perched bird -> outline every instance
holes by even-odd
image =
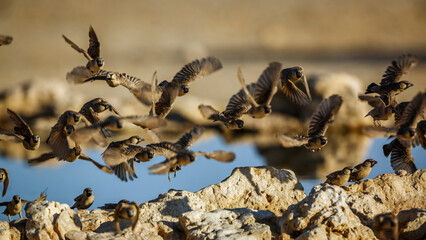
[[[9,183],[9,175],[7,170],[3,168],[0,168],[0,182],[3,182],[3,188],[2,197],[4,197],[7,191],[7,190]]]
[[[391,213],[384,213],[376,215],[373,220],[373,230],[377,238],[381,240],[398,240],[399,238],[399,225],[397,216],[394,214],[390,212]]]
[[[46,198],[46,193],[44,192],[42,192],[38,198],[33,201],[28,201],[21,199],[19,195],[14,195],[11,202],[4,202],[0,203],[0,206],[6,206],[6,208],[4,212],[2,213],[8,217],[10,223],[11,219],[10,216],[14,216],[18,214],[19,214],[20,218],[22,218],[22,212],[21,214],[22,207],[23,205],[28,203],[31,202],[40,201],[44,201]]]
[[[50,145],[53,151],[52,152],[55,157],[58,157],[59,160],[63,160],[70,156],[70,149],[67,137],[74,131],[73,125],[79,123],[81,118],[79,113],[72,111],[65,111],[59,118],[57,122],[51,129],[49,136],[45,142]]]
[[[85,103],[82,107],[79,112],[82,116],[84,116],[83,120],[87,120],[89,122],[85,125],[89,125],[101,122],[101,120],[99,117],[99,113],[101,113],[107,110],[109,110],[114,113],[118,115],[120,115],[114,107],[105,100],[101,98],[96,98],[94,99],[89,101]],[[102,135],[105,137],[110,137],[111,135],[107,128],[101,128]]]
[[[358,182],[367,177],[369,174],[372,168],[378,162],[373,159],[368,159],[363,162],[364,163],[359,164],[353,168],[351,173],[350,175],[349,182]]]
[[[245,94],[247,99],[251,106],[247,113],[254,118],[262,118],[270,114],[272,110],[270,104],[274,95],[278,89],[278,85],[280,77],[281,63],[277,62],[271,62],[268,67],[264,70],[257,81],[247,86],[246,85],[240,67],[238,70],[238,78]]]
[[[281,70],[280,77],[281,89],[286,96],[290,98],[291,101],[297,104],[302,105],[306,105],[311,101],[311,97],[307,80],[302,67],[296,66],[297,67],[286,68]],[[296,82],[302,79],[306,93],[306,94],[295,85],[295,81]]]
[[[73,42],[69,39],[63,35],[62,35],[66,42],[74,49],[78,52],[83,54],[84,56],[88,61],[86,68],[92,72],[92,73],[96,73],[100,71],[104,65],[104,60],[100,56],[100,44],[97,36],[92,26],[90,26],[89,29],[89,47],[86,51]]]
[[[132,181],[137,177],[134,166],[135,162],[135,156],[139,153],[145,151],[145,147],[140,146],[136,145],[145,139],[135,136],[129,137],[130,138],[120,141],[111,142],[108,146],[106,150],[102,153],[102,157],[106,165],[107,165],[113,170],[114,174],[122,180],[127,182],[128,178]]]
[[[200,112],[205,119],[213,120],[214,122],[219,121],[223,123],[228,129],[239,129],[243,128],[244,124],[244,121],[240,119],[243,115],[237,114],[233,115],[229,114],[226,116],[215,109],[211,106],[202,104],[198,106],[198,108]]]
[[[340,186],[344,184],[349,181],[350,175],[351,177],[352,168],[348,167],[346,167],[341,170],[337,171],[336,171],[326,176],[326,180],[325,183]]]
[[[85,188],[82,194],[81,194],[74,199],[75,202],[71,208],[72,209],[77,208],[78,210],[85,209],[89,208],[93,203],[95,198],[94,196],[91,188]]]
[[[324,136],[327,130],[329,125],[334,121],[334,118],[337,113],[338,112],[343,101],[341,96],[337,95],[333,95],[328,98],[323,100],[319,105],[316,111],[312,116],[310,122],[307,136],[302,136],[291,134],[277,134],[276,137],[283,147],[291,147],[304,146],[308,149],[314,151],[312,152],[318,151],[327,144],[327,138]]]
[[[10,134],[7,133],[7,131],[1,130],[0,135],[3,134],[7,135],[14,138],[14,141],[20,141],[22,142],[24,147],[29,150],[36,150],[39,148],[40,144],[40,140],[39,136],[34,134],[28,124],[17,114],[13,111],[7,108],[7,112],[10,118],[14,123],[14,132]]]
[[[417,65],[418,59],[416,56],[409,54],[400,56],[397,60],[392,61],[391,65],[387,67],[385,72],[379,85],[375,83],[371,83],[366,89],[365,94],[376,93],[380,95],[392,93],[396,95],[400,93],[413,85],[413,84],[407,81],[400,81],[402,76],[406,74],[413,68]]]
[[[58,160],[62,161],[73,162],[79,159],[88,161],[92,163],[98,168],[104,172],[111,174],[113,173],[113,170],[112,170],[106,166],[100,164],[83,153],[81,147],[77,144],[75,144],[75,148],[69,149],[68,154],[65,158],[61,159]],[[51,159],[57,158],[57,156],[52,152],[48,152],[50,153],[45,153],[40,156],[36,158],[30,159],[28,160],[28,164],[31,166],[35,166],[47,161]]]
[[[3,45],[7,45],[11,43],[13,39],[13,37],[5,35],[0,35],[0,46]]]
[[[122,219],[128,220],[132,220],[132,231],[134,231],[136,226],[139,219],[140,212],[140,208],[138,204],[134,202],[129,203],[126,199],[126,201],[121,200],[119,203],[116,207],[114,213],[114,220],[113,222],[117,232],[117,234],[121,235],[122,234],[121,229],[119,224],[119,220]]]
[[[414,137],[415,133],[415,127],[420,120],[424,113],[424,109],[426,108],[426,93],[419,92],[413,99],[404,109],[400,120],[400,124],[396,126],[398,128],[397,133],[397,137],[402,140],[410,140]]]
[[[120,200],[118,203],[107,203],[100,207],[99,208],[103,210],[115,210],[116,207],[121,203],[129,203],[131,202],[125,199]]]
[[[406,173],[414,173],[417,169],[414,162],[415,161],[412,155],[411,146],[409,142],[405,141],[401,141],[397,138],[396,138],[388,144],[383,145],[383,151],[385,156],[387,157],[391,154],[391,165],[394,171],[396,172],[399,170],[404,170],[408,172]]]
[[[223,151],[201,152],[202,151],[195,152],[188,149],[192,144],[200,138],[204,131],[204,128],[196,127],[191,130],[183,135],[177,142],[173,143],[165,141],[158,143],[149,144],[145,147],[149,149],[156,155],[162,155],[166,157],[166,160],[162,162],[152,166],[148,168],[151,174],[164,174],[168,173],[169,181],[170,179],[170,173],[174,172],[176,176],[176,171],[180,170],[181,166],[187,165],[195,161],[196,155],[200,155],[204,156],[208,159],[214,159],[218,161],[225,162],[232,162],[235,158],[235,154],[232,152]]]
[[[359,99],[363,101],[367,101],[369,105],[373,107],[373,109],[367,113],[368,114],[364,117],[370,116],[373,118],[375,127],[376,126],[380,126],[381,125],[380,121],[383,120],[387,120],[392,117],[395,111],[394,106],[390,105],[386,105],[384,101],[383,100],[382,96],[361,95],[360,94]]]

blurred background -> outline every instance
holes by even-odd
[[[183,127],[176,123],[161,136],[167,140],[175,140],[194,125],[209,123],[202,120],[197,108],[200,103],[213,104],[218,110],[223,111],[230,96],[240,89],[236,74],[237,67],[241,67],[247,82],[254,82],[270,61],[280,61],[284,67],[302,66],[309,80],[314,97],[312,104],[306,107],[295,106],[282,96],[274,97],[273,110],[276,114],[261,120],[245,119],[248,130],[232,132],[223,129],[206,132],[206,137],[194,146],[193,150],[227,150],[236,152],[238,158],[231,164],[217,163],[200,157],[195,163],[186,167],[170,182],[163,176],[150,176],[146,168],[163,159],[158,157],[150,162],[137,166],[138,179],[129,183],[122,182],[114,176],[104,174],[87,162],[52,164],[46,167],[29,168],[25,161],[50,150],[45,146],[36,152],[29,152],[19,144],[0,143],[0,167],[9,169],[11,181],[7,195],[0,201],[8,201],[17,193],[24,199],[36,198],[41,191],[48,187],[48,199],[72,205],[73,199],[87,187],[92,187],[96,198],[93,207],[125,198],[142,203],[171,188],[195,191],[222,180],[231,173],[233,168],[243,166],[270,165],[295,171],[307,191],[314,185],[322,181],[327,174],[348,165],[356,165],[370,156],[379,161],[370,177],[393,171],[389,162],[382,154],[382,145],[390,141],[382,138],[372,140],[362,134],[362,127],[372,125],[372,119],[362,117],[370,110],[367,104],[356,101],[356,97],[371,82],[379,82],[387,66],[401,54],[412,53],[420,58],[419,64],[404,79],[414,82],[414,86],[398,96],[398,101],[410,100],[417,92],[426,88],[424,77],[426,72],[426,2],[421,0],[399,1],[330,1],[297,0],[285,1],[273,0],[266,3],[261,1],[153,1],[36,1],[2,0],[0,4],[0,34],[14,36],[12,44],[0,47],[0,127],[11,129],[11,125],[5,116],[6,106],[21,114],[44,139],[60,114],[69,109],[78,110],[83,103],[96,97],[102,97],[109,101],[123,114],[147,114],[149,109],[141,104],[124,87],[110,88],[103,81],[74,86],[66,82],[65,75],[76,66],[86,64],[85,58],[65,43],[61,35],[65,35],[85,50],[88,46],[88,27],[93,26],[101,44],[101,55],[105,60],[105,69],[126,73],[150,81],[153,72],[157,69],[159,80],[170,80],[181,67],[192,60],[208,56],[216,56],[223,62],[223,69],[191,85],[191,93],[175,102],[175,113],[170,115],[171,120],[179,120]],[[273,134],[279,131],[305,132],[310,115],[322,98],[333,93],[344,94],[346,106],[329,132],[329,143],[320,153],[312,153],[303,148],[283,149],[275,140]],[[420,169],[425,167],[425,150],[417,148],[412,152]],[[88,146],[86,152],[98,162],[103,162],[100,153],[105,149]],[[129,127],[128,131],[113,137],[114,141],[136,134],[145,134],[139,129]]]

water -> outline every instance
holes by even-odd
[[[95,201],[90,210],[109,202],[117,202],[123,198],[140,203],[156,198],[158,194],[166,192],[170,189],[186,190],[194,192],[211,184],[218,183],[230,175],[234,168],[246,166],[260,166],[265,165],[264,159],[251,144],[236,144],[228,145],[218,136],[195,143],[191,149],[195,151],[225,150],[235,152],[237,156],[236,160],[231,163],[223,163],[212,160],[208,160],[203,157],[198,157],[194,163],[183,167],[182,171],[178,172],[177,177],[168,181],[167,175],[150,175],[146,168],[164,160],[162,157],[156,157],[150,162],[137,165],[136,170],[138,177],[135,181],[121,182],[116,176],[103,173],[90,163],[85,161],[77,161],[73,163],[65,163],[54,166],[44,167],[30,167],[23,161],[9,160],[0,156],[1,168],[5,168],[9,171],[10,179],[9,189],[1,201],[10,201],[13,195],[19,194],[23,200],[33,200],[47,187],[48,201],[55,201],[72,205],[75,197],[82,193],[84,188],[92,187],[95,197]],[[378,161],[368,178],[373,178],[380,174],[393,172],[389,159],[385,158],[381,150],[383,144],[390,141],[384,138],[373,140],[365,158],[372,158]],[[413,154],[418,168],[426,168],[426,152],[421,147],[413,148]],[[301,181],[307,195],[312,188],[324,180],[318,179],[305,179]],[[98,151],[90,151],[86,154],[99,162],[103,162]],[[7,216],[1,215],[0,220],[7,221]],[[4,210],[3,206],[0,211]]]

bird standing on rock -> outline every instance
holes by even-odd
[[[119,220],[122,219],[128,220],[132,220],[132,231],[134,231],[136,226],[139,219],[140,211],[140,209],[139,205],[135,202],[134,202],[129,203],[126,199],[124,202],[122,199],[116,207],[114,213],[114,220],[113,222],[116,229],[118,235],[122,235],[121,229],[119,224]]]
[[[343,101],[341,96],[337,95],[333,95],[328,98],[324,99],[319,105],[316,111],[312,116],[309,126],[308,132],[308,136],[301,136],[293,134],[277,134],[276,137],[283,147],[293,147],[304,146],[308,149],[314,152],[319,150],[327,144],[327,138],[324,136],[327,130],[329,125],[334,121],[334,118],[337,113],[338,112]]]
[[[364,163],[359,164],[353,168],[351,173],[350,175],[349,182],[358,182],[367,177],[369,174],[372,168],[378,162],[373,159],[368,159],[363,162]]]
[[[95,198],[94,196],[91,188],[85,188],[82,194],[78,196],[74,199],[75,202],[71,208],[72,209],[77,208],[78,210],[85,209],[89,208],[93,203]]]
[[[47,196],[46,196],[45,192],[42,192],[38,198],[33,201],[28,201],[21,199],[19,195],[14,195],[11,202],[4,202],[0,203],[0,206],[6,206],[6,208],[4,212],[2,213],[8,217],[10,223],[11,220],[10,216],[13,216],[19,214],[20,218],[22,218],[22,212],[21,214],[22,207],[23,205],[28,203],[31,202],[39,201],[43,201],[45,200]]]
[[[353,168],[347,167],[346,167],[341,170],[337,171],[336,171],[326,176],[326,179],[325,183],[340,186],[346,183],[349,179],[351,175],[352,169]]]

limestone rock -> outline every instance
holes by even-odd
[[[82,229],[82,224],[77,213],[70,209],[68,209],[63,211],[58,215],[54,224],[55,228],[55,230],[58,234],[60,238],[61,239],[65,239],[65,235],[67,232],[72,230],[77,231]]]
[[[182,214],[179,219],[180,224],[187,236],[186,239],[194,240],[199,239],[271,239],[272,235],[271,230],[269,225],[274,225],[276,218],[275,214],[269,211],[260,211],[248,209],[233,209],[229,210],[215,210],[211,212],[197,211],[193,211]],[[266,221],[269,224],[265,224]]]
[[[14,227],[10,226],[8,222],[0,221],[0,239],[21,240],[21,234],[19,230]]]
[[[314,187],[309,196],[295,205],[291,205],[278,222],[281,229],[281,233],[286,233],[298,239],[324,239],[324,236],[329,239],[340,239],[344,238],[351,239],[375,239],[375,235],[371,229],[363,225],[359,219],[352,211],[347,202],[348,195],[341,187],[324,184]]]
[[[414,208],[409,210],[405,210],[398,213],[399,231],[400,235],[400,239],[407,239],[413,240],[422,239],[426,239],[426,210]]]
[[[352,210],[360,219],[363,224],[371,227],[373,218],[378,214],[386,212],[390,212],[397,213],[402,210],[417,208],[426,209],[426,180],[426,170],[422,169],[412,174],[401,175],[395,174],[384,174],[380,175],[374,179],[370,179],[357,184],[345,186],[348,195],[347,202]]]
[[[86,233],[81,231],[71,230],[72,231],[68,231],[65,235],[65,239],[68,240],[85,240],[87,239],[87,235]]]
[[[95,231],[102,223],[110,221],[113,221],[113,212],[97,209],[95,209],[90,212],[86,210],[78,210],[77,212],[79,217],[82,224],[82,230],[85,231]]]
[[[235,168],[230,177],[220,183],[209,186],[197,192],[196,195],[204,202],[206,207],[205,211],[211,211],[216,209],[235,208],[247,208],[259,210],[268,210],[278,215],[285,211],[289,205],[297,203],[305,197],[303,188],[293,172],[289,170],[283,170],[267,166],[263,167],[247,167]]]

